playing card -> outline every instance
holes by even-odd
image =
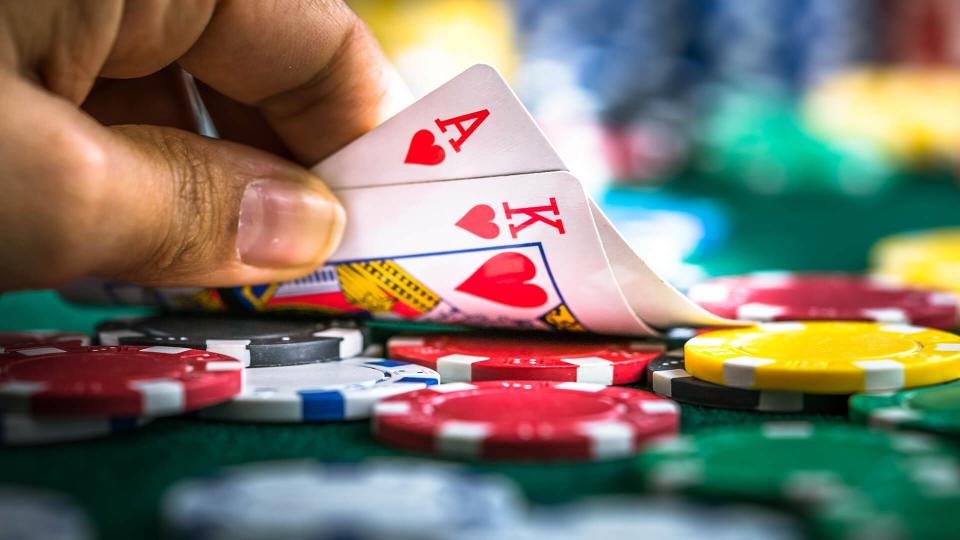
[[[728,325],[731,321],[719,318],[693,303],[653,271],[629,245],[599,208],[593,200],[589,200],[590,210],[596,224],[598,235],[611,269],[615,276],[619,287],[625,298],[635,313],[650,325],[660,328],[666,328],[688,326],[719,326]]]
[[[340,248],[327,266],[302,281],[281,284],[262,300],[261,310],[310,305],[334,311],[365,311],[381,317],[402,317],[490,326],[550,329],[576,329],[618,334],[648,334],[653,332],[637,317],[621,293],[600,243],[588,200],[578,180],[565,171],[344,190],[338,193],[349,215],[383,215],[377,220],[352,220],[348,225]],[[464,217],[475,214],[478,207],[490,210],[490,219],[465,226]],[[229,292],[238,298],[249,298],[255,294],[249,288]]]
[[[296,281],[217,290],[183,291],[183,296],[125,294],[124,298],[163,297],[167,305],[252,311],[305,310],[335,315],[363,315],[495,327],[594,332],[629,335],[655,334],[654,327],[720,325],[732,323],[703,311],[663,280],[633,251],[569,172],[513,93],[492,68],[477,65],[314,167],[331,185],[350,217],[341,245],[328,263],[311,274]]]
[[[477,64],[317,165],[313,170],[333,189],[339,189],[559,170],[566,168],[535,122],[497,71],[489,66]]]

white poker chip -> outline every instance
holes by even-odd
[[[29,487],[10,485],[0,485],[0,540],[90,540],[95,537],[94,530],[88,517],[73,501],[61,494]]]
[[[805,537],[802,526],[788,515],[768,509],[741,504],[710,506],[672,500],[636,497],[608,497],[592,497],[574,504],[561,506],[540,512],[498,538],[498,540],[543,540],[651,539],[664,540],[675,540],[708,538],[712,540],[799,540]],[[461,540],[480,540],[479,536],[466,536]]]
[[[101,345],[162,345],[183,347],[211,351],[237,358],[247,367],[266,367],[295,365],[336,360],[361,355],[367,342],[367,329],[359,323],[348,320],[327,322],[299,318],[291,319],[179,314],[171,314],[139,319],[119,319],[101,323],[95,330]]]
[[[482,532],[494,538],[507,527],[517,523],[523,504],[517,488],[506,479],[472,474],[456,467],[407,460],[384,461],[350,465],[323,465],[311,462],[277,462],[242,466],[211,478],[181,481],[165,494],[162,511],[163,524],[170,537],[197,540],[341,540],[443,540],[459,538],[470,532]]]
[[[379,358],[358,357],[336,362],[252,369],[246,371],[247,379],[243,392],[231,401],[200,411],[200,416],[207,419],[255,422],[300,422],[352,420],[369,418],[374,404],[384,398],[428,387],[439,383],[441,377],[436,371],[414,364]]]

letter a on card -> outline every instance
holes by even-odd
[[[565,166],[532,118],[496,70],[477,64],[317,165],[314,169],[334,190],[364,187],[566,170]]]

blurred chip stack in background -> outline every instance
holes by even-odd
[[[893,22],[887,35],[888,51],[889,57],[894,63],[923,66],[960,66],[960,6],[954,0],[884,0],[884,17]]]
[[[566,1],[547,3],[528,0],[518,2],[518,28],[522,59],[516,87],[521,97],[541,124],[571,168],[591,189],[612,178],[628,178],[643,182],[664,174],[687,155],[692,118],[686,93],[690,88],[688,51],[694,38],[688,3],[681,0],[629,3],[606,0],[595,2]]]

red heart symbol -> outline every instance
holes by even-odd
[[[499,234],[500,229],[496,224],[492,222],[495,216],[495,212],[493,208],[485,204],[481,204],[473,207],[459,220],[454,224],[457,226],[481,238],[488,239],[496,238]]]
[[[428,130],[423,129],[416,132],[412,137],[404,163],[427,165],[436,165],[444,161],[445,157],[445,150],[440,146],[435,144],[435,137],[433,133]]]
[[[454,290],[506,305],[523,308],[531,308],[541,306],[547,302],[547,294],[541,287],[526,282],[536,277],[536,267],[530,259],[522,254],[514,252],[506,252],[491,257]]]

